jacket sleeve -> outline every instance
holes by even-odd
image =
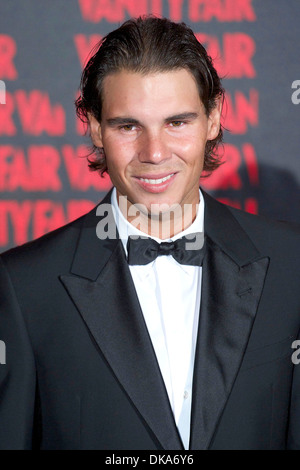
[[[23,316],[11,281],[3,262],[0,257],[0,339],[1,343],[0,366],[0,450],[22,449],[32,449],[32,444],[34,413],[36,378],[35,364],[34,357]]]

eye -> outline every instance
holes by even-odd
[[[179,121],[180,120],[176,121],[173,121],[169,124],[173,127],[181,127],[184,123],[184,121]]]
[[[133,124],[127,124],[119,127],[121,128],[119,129],[126,131],[124,132],[128,132],[134,130],[135,130],[136,126]]]

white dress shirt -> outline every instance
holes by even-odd
[[[185,448],[189,448],[193,371],[200,305],[202,268],[197,266],[188,266],[177,263],[173,256],[158,256],[153,262],[146,265],[129,266],[137,294],[152,343],[166,388],[176,424]],[[112,205],[118,231],[127,257],[127,240],[130,235],[149,236],[129,223],[122,214],[119,208],[115,188],[112,193]],[[190,227],[168,240],[174,240],[188,234],[196,232],[203,232],[204,212],[204,198],[199,190],[200,202],[196,218]],[[163,242],[159,238],[151,237],[158,242]]]

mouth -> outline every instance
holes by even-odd
[[[156,185],[163,183],[173,177],[175,173],[172,173],[172,174],[165,176],[165,177],[153,179],[154,178],[138,178],[140,181]]]
[[[141,187],[148,192],[155,193],[159,193],[164,191],[171,185],[175,178],[177,173],[169,173],[171,174],[157,175],[144,175],[141,177],[135,177],[136,180]]]

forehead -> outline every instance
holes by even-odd
[[[193,109],[202,105],[195,79],[191,73],[184,69],[180,69],[172,71],[144,74],[132,72],[125,70],[109,75],[103,80],[103,91],[102,95],[103,107],[102,112],[110,114],[120,114],[138,112],[151,113],[155,112],[159,113],[165,110],[170,113],[175,112],[191,111]]]

